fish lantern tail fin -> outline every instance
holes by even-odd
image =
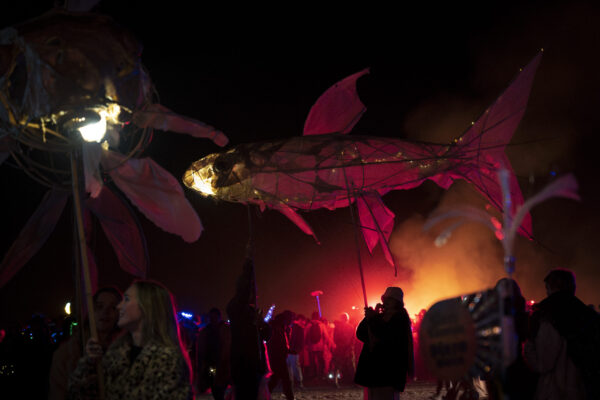
[[[503,192],[497,174],[498,170],[503,168],[510,172],[510,189],[512,201],[512,208],[509,212],[515,213],[517,207],[523,203],[523,197],[516,177],[505,153],[505,147],[510,141],[525,112],[534,77],[541,58],[541,51],[521,71],[510,85],[465,133],[454,141],[456,145],[452,151],[457,151],[457,156],[472,161],[459,168],[458,175],[471,183],[487,198],[494,207],[503,212]],[[531,216],[527,215],[523,220],[518,232],[532,238]],[[447,187],[452,183],[450,177],[446,176],[434,179],[440,186]]]

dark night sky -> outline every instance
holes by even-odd
[[[319,95],[338,80],[369,66],[372,73],[358,81],[359,94],[368,111],[352,133],[446,142],[458,134],[497,97],[519,70],[542,48],[546,49],[533,86],[528,109],[507,151],[526,198],[550,181],[551,173],[574,173],[580,184],[581,203],[557,198],[533,209],[534,243],[521,238],[516,244],[517,276],[526,298],[539,300],[544,297],[542,278],[549,268],[560,266],[572,267],[577,273],[580,297],[587,303],[600,304],[598,226],[600,221],[596,138],[600,100],[599,7],[593,2],[494,2],[464,8],[438,9],[415,5],[394,10],[382,8],[340,10],[334,14],[306,6],[301,10],[279,8],[242,10],[200,8],[191,12],[188,2],[134,2],[124,10],[119,1],[102,1],[98,8],[132,30],[144,44],[142,58],[159,93],[162,105],[215,126],[227,134],[231,145],[301,135],[305,117]],[[397,216],[391,247],[404,272],[396,279],[378,247],[370,257],[360,240],[369,298],[375,299],[389,283],[404,287],[411,314],[441,298],[492,286],[502,274],[500,245],[486,229],[471,223],[459,229],[445,248],[437,249],[431,245],[433,236],[419,230],[425,217],[439,205],[466,204],[481,205],[485,202],[467,185],[457,184],[446,192],[429,182],[414,190],[390,193],[382,199]],[[309,292],[320,288],[325,315],[331,319],[361,302],[354,237],[348,209],[317,211],[304,215],[321,241],[321,246],[276,211],[254,212],[256,264],[260,307],[275,303],[279,312],[286,308],[309,314],[315,306]],[[213,306],[223,307],[232,294],[248,238],[247,210],[243,205],[214,202],[186,189],[186,194],[206,228],[198,241],[191,244],[164,232],[140,215],[150,252],[149,277],[161,281],[174,292],[180,307],[201,313]],[[34,311],[57,317],[68,297],[72,295],[71,265],[72,248],[70,207],[46,245],[0,292],[0,323],[22,322]],[[3,186],[2,237],[0,252],[4,253],[38,203],[45,190],[4,164],[0,169]],[[211,142],[158,131],[146,154],[179,178],[192,161],[220,149]],[[118,268],[115,257],[99,229],[95,240],[101,284],[115,284],[124,290],[133,278]],[[33,8],[20,3],[13,12],[2,12],[2,27],[40,14],[53,4],[47,1]]]

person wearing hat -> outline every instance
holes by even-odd
[[[414,363],[411,321],[404,306],[402,289],[398,287],[388,287],[381,298],[383,304],[377,304],[375,310],[371,307],[365,308],[365,317],[358,326],[356,336],[363,344],[355,375],[355,383],[367,388],[368,400],[399,399],[399,393],[404,391],[408,375],[413,375],[414,369]]]

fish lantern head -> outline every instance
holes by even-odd
[[[214,161],[219,154],[211,154],[193,163],[185,172],[183,177],[183,181],[186,186],[199,192],[205,196],[216,196],[216,192],[213,188],[213,182],[216,178],[216,174],[213,168]]]
[[[211,154],[193,163],[186,171],[183,177],[183,181],[186,186],[199,192],[203,195],[217,198],[222,200],[236,202],[246,202],[252,200],[254,191],[252,190],[250,176],[250,171],[244,159],[235,148],[227,152]]]

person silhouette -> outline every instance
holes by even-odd
[[[414,375],[414,359],[411,322],[404,305],[402,288],[397,287],[388,287],[381,298],[383,304],[377,304],[375,310],[370,307],[365,308],[365,317],[358,326],[356,333],[357,338],[364,343],[359,359],[355,376],[355,383],[367,388],[368,399],[399,399],[399,393],[404,391],[408,376]]]

